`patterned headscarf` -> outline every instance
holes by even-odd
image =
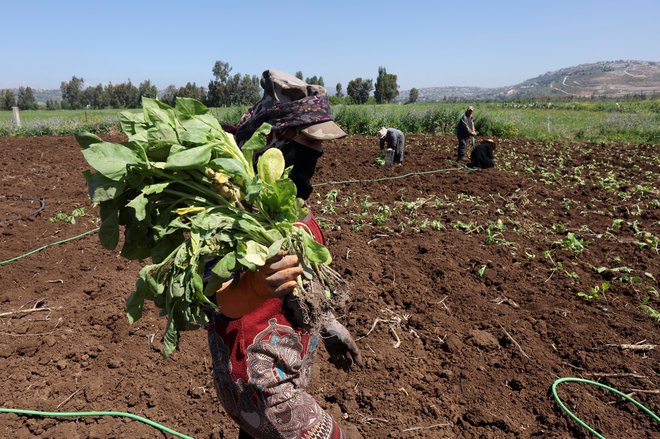
[[[272,125],[272,133],[269,139],[269,146],[277,146],[279,134],[288,128],[297,128],[302,129],[308,126],[333,120],[328,95],[314,95],[288,102],[273,103],[269,101],[272,105],[268,106],[264,105],[264,100],[260,101],[243,116],[236,131],[235,137],[238,145],[242,145],[264,122]]]
[[[249,139],[262,123],[269,123],[272,127],[266,148],[282,146],[296,136],[303,135],[322,141],[343,138],[346,134],[333,120],[326,89],[320,85],[307,83],[287,73],[274,69],[269,69],[263,72],[260,84],[264,91],[263,98],[242,117],[235,134],[236,140],[239,146]]]

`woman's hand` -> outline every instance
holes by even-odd
[[[267,261],[265,265],[261,267],[254,272],[249,271],[244,273],[240,282],[246,282],[249,289],[259,298],[266,300],[273,297],[282,297],[293,291],[297,284],[296,280],[303,272],[296,255],[285,255],[282,251],[275,256]]]
[[[282,251],[267,261],[265,265],[254,271],[244,271],[237,285],[232,288],[230,281],[225,282],[218,290],[216,294],[216,301],[221,313],[230,318],[239,318],[255,309],[265,301],[271,298],[280,298],[293,291],[297,284],[296,280],[303,272],[296,255],[286,255]]]

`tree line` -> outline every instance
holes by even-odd
[[[194,82],[188,82],[183,88],[170,85],[160,91],[147,79],[136,86],[129,80],[124,83],[90,86],[86,87],[83,77],[74,76],[68,81],[62,81],[60,86],[61,100],[49,98],[44,105],[48,110],[67,109],[140,108],[142,97],[157,98],[169,105],[174,105],[177,97],[195,98],[210,107],[225,107],[237,105],[254,105],[261,97],[260,80],[258,76],[238,73],[232,74],[232,69],[228,63],[223,61],[216,61],[212,70],[213,76],[207,87],[199,86]],[[376,81],[359,77],[348,82],[345,96],[341,82],[335,85],[335,95],[330,97],[333,104],[364,104],[370,101],[372,91],[374,103],[391,103],[398,95],[397,75],[388,73],[385,67],[379,67]],[[10,89],[0,89],[0,109],[8,110],[16,106],[23,110],[39,109],[32,87],[19,87],[17,95]],[[304,79],[307,83],[325,86],[323,77],[315,75]],[[408,102],[416,101],[418,94],[417,89],[411,89]],[[294,75],[303,81],[303,72],[299,71]]]
[[[18,96],[15,95],[13,90],[5,89],[0,90],[0,109],[6,110],[10,110],[14,107],[18,107],[22,110],[38,109],[38,105],[32,88],[28,87],[19,87],[18,92]]]

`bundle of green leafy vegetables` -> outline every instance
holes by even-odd
[[[141,318],[145,300],[153,301],[167,321],[163,342],[163,353],[167,358],[179,345],[180,331],[198,328],[209,322],[208,309],[215,308],[213,288],[204,288],[203,277],[205,267],[210,260],[218,260],[212,269],[216,279],[227,280],[245,270],[255,270],[280,251],[298,254],[304,273],[294,294],[309,305],[305,314],[321,313],[336,305],[334,301],[345,295],[345,282],[330,266],[331,253],[305,229],[293,224],[308,214],[301,200],[296,198],[296,186],[288,177],[281,151],[272,147],[259,157],[256,173],[252,164],[255,152],[264,148],[270,126],[264,123],[240,149],[204,104],[194,99],[178,98],[174,108],[154,99],[143,98],[141,113],[122,112],[119,117],[122,132],[128,136],[127,142],[109,143],[89,132],[76,135],[85,159],[96,172],[84,171],[90,198],[99,208],[101,223],[99,234],[102,246],[114,250],[120,242],[120,230],[125,231],[120,256],[133,260],[152,260],[140,270],[134,291],[126,302],[126,314],[131,324]]]

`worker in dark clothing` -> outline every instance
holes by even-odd
[[[388,128],[382,127],[378,133],[380,140],[380,146],[381,152],[386,146],[386,150],[390,149],[393,150],[393,157],[392,161],[395,163],[402,163],[404,158],[405,136],[402,131],[394,128]]]
[[[470,162],[467,166],[473,168],[478,168],[485,169],[494,167],[494,151],[496,147],[496,143],[493,139],[489,138],[484,140],[471,151]]]
[[[473,111],[473,107],[469,106],[466,111],[459,120],[456,127],[456,135],[458,140],[457,151],[457,161],[461,161],[466,160],[467,141],[472,136],[476,136],[477,134],[475,130],[474,122],[472,117]]]

